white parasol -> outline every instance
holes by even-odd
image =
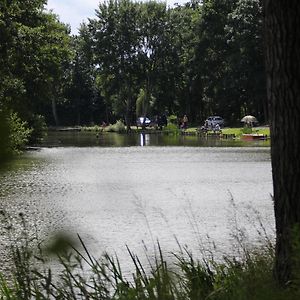
[[[248,115],[244,116],[241,120],[241,122],[248,124],[258,123],[256,122],[258,122],[256,118],[257,117],[255,117],[251,115]]]

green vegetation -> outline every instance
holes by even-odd
[[[23,146],[28,142],[31,132],[32,134],[32,129],[28,128],[28,126],[27,122],[23,122],[18,116],[17,113],[10,112],[8,116],[8,121],[9,139],[10,143],[9,147],[12,152],[17,152],[22,149]]]
[[[92,131],[96,132],[104,130],[102,129],[104,128],[98,125],[93,125],[95,126],[83,126],[82,125],[81,130],[86,131]]]
[[[272,244],[268,243],[258,250],[247,250],[241,246],[242,257],[234,258],[228,256],[217,262],[211,258],[204,257],[200,260],[196,259],[189,251],[179,245],[179,252],[173,254],[173,259],[166,260],[163,254],[163,249],[157,244],[154,258],[148,257],[148,264],[142,264],[141,259],[128,249],[128,255],[135,269],[131,276],[124,274],[117,257],[113,257],[107,254],[103,255],[101,259],[96,260],[88,250],[79,236],[82,251],[73,248],[69,238],[59,236],[56,240],[44,248],[39,247],[37,251],[33,251],[32,244],[24,233],[22,243],[13,243],[11,250],[14,267],[9,279],[0,273],[0,296],[2,300],[15,299],[95,299],[118,300],[122,299],[149,300],[194,300],[203,299],[222,300],[226,299],[231,300],[251,299],[262,300],[290,300],[299,299],[300,289],[292,284],[284,289],[276,285],[272,275],[274,256],[274,250]],[[48,259],[50,254],[57,257],[56,263],[61,266],[53,271],[49,266]]]
[[[177,124],[172,123],[168,123],[168,125],[164,127],[163,128],[163,132],[167,133],[178,134],[180,133],[180,129],[179,129]]]
[[[113,132],[122,133],[126,132],[126,128],[124,124],[121,120],[118,120],[115,124],[109,125],[103,128],[105,129],[102,129],[106,132]]]
[[[31,129],[31,132],[29,138],[29,143],[32,144],[39,142],[47,135],[47,127],[44,116],[35,114],[34,116],[33,114],[29,120],[29,125]]]
[[[236,125],[244,114],[252,113],[262,122],[268,121],[268,117],[266,112],[262,33],[262,9],[260,0],[208,1],[191,1],[183,5],[168,8],[166,3],[153,1],[140,2],[124,0],[100,2],[95,15],[81,25],[78,36],[70,36],[69,27],[60,22],[57,16],[45,10],[45,0],[26,1],[16,0],[1,2],[0,9],[0,110],[12,111],[32,129],[29,142],[33,143],[42,137],[44,125],[67,126],[97,124],[112,124],[121,118],[127,127],[134,124],[138,114],[154,117],[161,114],[182,116],[187,113],[190,123],[201,124],[209,114],[218,114],[225,118],[228,124]]]
[[[0,122],[6,124],[10,131],[8,135],[2,131],[1,135],[5,141],[5,148],[1,152],[11,153],[21,149],[27,141],[34,142],[41,138],[45,126],[44,117],[47,111],[53,111],[53,116],[57,117],[56,106],[58,99],[62,99],[61,89],[66,82],[66,70],[71,57],[70,40],[67,27],[59,22],[57,16],[44,10],[45,1],[41,0],[23,1],[1,1],[0,8],[0,79],[0,113],[6,115],[8,119],[1,118]]]
[[[235,127],[226,127],[221,129],[222,134],[227,135],[233,135],[237,138],[239,138],[245,133],[261,134],[266,136],[270,138],[270,127],[255,127],[251,128],[239,127],[233,128]],[[117,121],[115,124],[104,127],[98,126],[100,125],[77,127],[84,131],[93,131],[97,132],[100,131],[109,132],[126,133],[126,127],[123,122]],[[173,122],[169,122],[167,126],[163,127],[162,132],[166,134],[174,134],[176,135],[181,134],[182,131],[179,129],[177,124]],[[183,131],[192,135],[196,135],[200,132],[198,127],[189,127]],[[161,131],[157,128],[153,127],[148,127],[143,130],[154,133],[157,132],[159,133]],[[142,129],[136,129],[136,126],[131,126],[131,132],[140,132]],[[212,130],[207,133],[213,133]],[[178,119],[174,116],[176,121]]]
[[[237,137],[240,137],[242,134],[247,133],[253,133],[262,134],[267,136],[270,137],[270,128],[268,127],[259,127],[247,128],[247,132],[245,132],[245,128],[244,127],[240,127],[238,128],[223,128],[222,131],[223,134],[233,134]]]
[[[0,160],[3,160],[13,154],[19,153],[24,147],[28,142],[33,130],[33,129],[29,128],[28,124],[20,119],[17,114],[11,111],[0,111],[1,124],[0,129],[1,144],[0,147]]]

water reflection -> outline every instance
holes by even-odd
[[[49,132],[48,136],[42,144],[42,146],[51,147],[67,147],[71,146],[84,147],[94,147],[98,146],[103,147],[119,147],[142,146],[180,146],[203,147],[270,147],[270,140],[264,141],[259,140],[257,141],[246,141],[229,139],[211,138],[206,138],[198,136],[180,135],[157,133],[142,133],[138,134],[134,133],[130,134],[104,133],[97,134],[94,132]]]
[[[150,136],[149,134],[141,133],[140,136],[140,146],[149,146],[150,144]]]

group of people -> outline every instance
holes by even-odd
[[[168,124],[167,117],[164,113],[163,115],[159,115],[155,116],[155,123],[157,127],[161,130],[162,130],[162,128]]]
[[[204,125],[201,127],[201,131],[203,132],[207,132],[207,131],[211,130],[216,133],[217,131],[218,133],[221,132],[221,128],[219,124],[218,123],[209,125],[208,122],[209,121],[205,121]]]

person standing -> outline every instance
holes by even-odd
[[[184,115],[183,120],[183,124],[182,124],[184,129],[187,129],[188,125],[188,119],[187,115]]]

